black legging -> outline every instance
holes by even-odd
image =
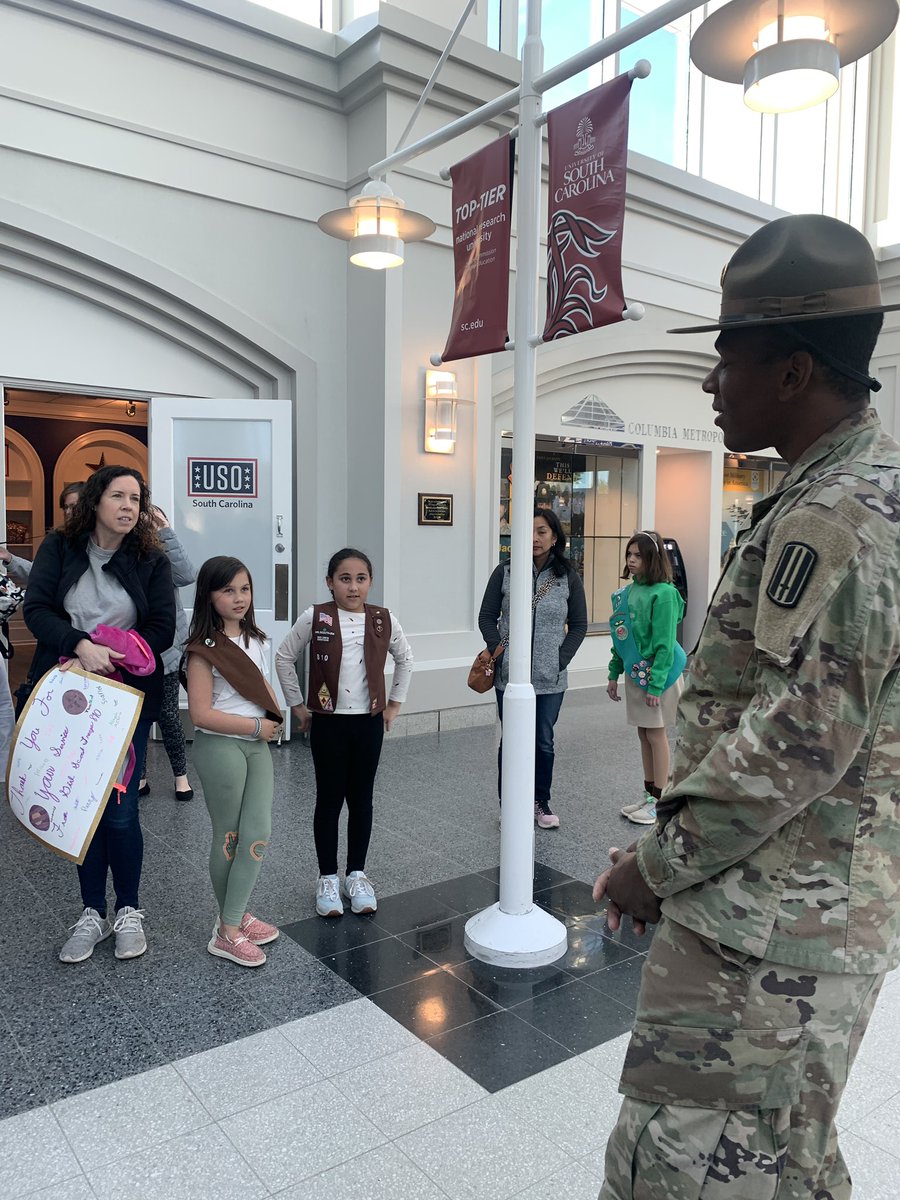
[[[364,714],[347,715],[312,713],[311,747],[315,770],[317,791],[314,819],[314,835],[320,875],[337,874],[338,823],[345,798],[348,806],[348,825],[347,872],[364,869],[371,834],[373,789],[384,735],[384,716]]]
[[[167,756],[170,762],[173,774],[176,778],[187,775],[186,746],[179,705],[179,690],[180,686],[178,672],[174,671],[163,676],[163,701],[158,720]],[[146,752],[140,770],[140,779],[146,779]]]

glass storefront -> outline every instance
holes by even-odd
[[[722,558],[734,544],[738,531],[749,517],[754,504],[779,486],[788,469],[787,464],[783,460],[731,454],[726,454],[724,461],[721,551]]]
[[[534,505],[554,510],[568,538],[567,554],[584,581],[590,630],[607,630],[611,592],[619,587],[626,542],[638,525],[640,453],[636,447],[556,439],[537,438],[535,458]],[[501,453],[499,532],[500,561],[509,554],[511,506],[514,488],[511,443],[504,438]]]

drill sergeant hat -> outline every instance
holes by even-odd
[[[900,309],[900,303],[883,305],[874,253],[868,241],[860,232],[844,222],[823,215],[809,214],[777,218],[753,234],[738,248],[723,271],[721,308],[718,322],[669,330],[672,334],[681,334],[787,325],[799,343],[826,365],[874,392],[880,389],[880,382],[833,357],[816,339],[815,323],[824,319],[847,318]]]

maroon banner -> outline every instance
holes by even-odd
[[[503,349],[508,339],[508,309],[512,171],[511,167],[512,145],[509,135],[505,135],[451,168],[455,283],[455,295],[450,334],[441,358],[445,361],[497,352]]]
[[[547,342],[620,321],[625,304],[621,276],[622,231],[624,219],[630,77],[623,75],[548,113],[549,159],[549,197],[547,314],[542,339]]]

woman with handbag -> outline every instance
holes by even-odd
[[[128,684],[144,692],[143,707],[131,741],[136,760],[141,762],[152,722],[157,719],[162,695],[163,669],[161,655],[172,643],[175,629],[175,610],[171,571],[149,519],[149,495],[141,474],[131,467],[105,466],[89,477],[70,520],[43,540],[33,563],[24,603],[24,621],[38,642],[30,673],[36,680],[61,661],[101,676],[124,670]],[[147,950],[138,895],[143,856],[143,841],[138,812],[138,771],[133,771],[125,792],[108,801],[78,872],[84,909],[60,953],[61,962],[74,963],[90,958],[96,944],[114,933],[116,958],[136,958]],[[99,624],[137,632],[146,641],[157,662],[152,674],[128,674],[122,653],[92,641],[90,634]],[[107,920],[107,877],[111,870],[116,898],[115,922]]]
[[[650,825],[656,822],[656,804],[669,777],[669,748],[667,730],[674,722],[679,697],[683,689],[684,652],[677,642],[676,631],[684,612],[684,601],[672,582],[672,567],[662,539],[653,531],[643,531],[632,536],[626,548],[624,577],[632,582],[613,594],[610,623],[612,643],[607,690],[610,699],[619,702],[618,678],[625,673],[626,722],[638,729],[644,775],[644,794],[642,800],[622,807],[621,814],[634,823]]]
[[[537,508],[533,518],[532,684],[536,694],[535,795],[534,818],[540,829],[558,828],[560,823],[550,804],[554,762],[554,731],[568,683],[567,667],[584,639],[587,629],[586,601],[582,581],[565,555],[566,537],[558,518],[551,509]],[[499,715],[502,723],[504,690],[508,681],[508,669],[504,650],[508,639],[510,570],[508,562],[497,566],[488,580],[479,614],[479,628],[488,648],[479,656],[486,665],[492,658],[496,663],[494,674]],[[502,741],[498,756],[498,796],[502,786]]]

